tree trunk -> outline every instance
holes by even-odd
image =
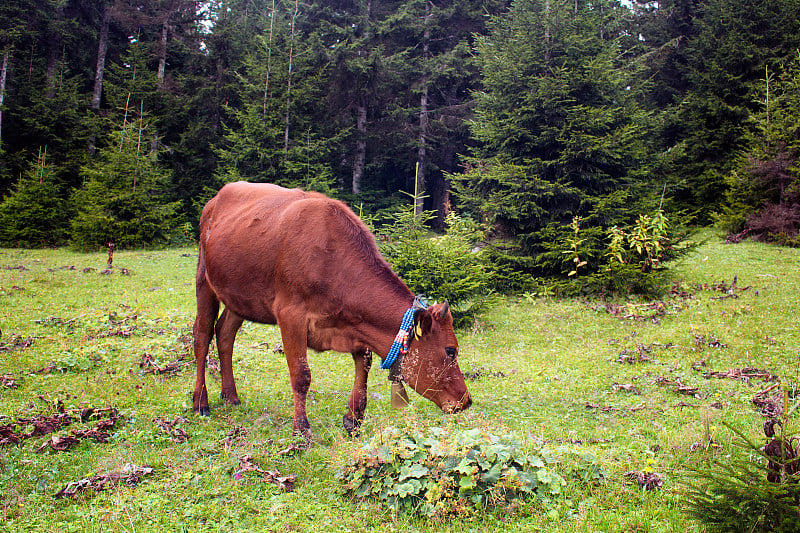
[[[160,90],[164,90],[164,86],[167,50],[168,30],[168,16],[163,22],[160,42],[158,51],[159,57],[157,75],[157,86]]]
[[[295,8],[291,22],[291,36],[289,54],[287,90],[286,118],[285,123],[284,146],[284,153],[288,154],[290,126],[290,116],[291,98],[292,78],[293,52],[295,33],[295,23],[299,8],[299,0],[295,0]]]
[[[429,43],[430,41],[430,30],[428,26],[428,21],[430,17],[431,3],[426,1],[425,6],[425,10],[423,40],[423,72],[425,73],[422,82],[422,93],[420,99],[419,130],[418,163],[416,176],[415,191],[417,195],[415,199],[415,215],[420,215],[424,208],[424,199],[426,188],[427,141],[430,123],[428,113],[428,65],[430,53]]]
[[[2,111],[4,100],[5,91],[7,74],[8,66],[10,59],[10,47],[5,50],[3,57],[2,64],[0,67],[0,142],[2,139]],[[1,147],[1,141],[0,144]]]
[[[55,96],[56,74],[58,66],[58,58],[61,47],[60,28],[53,28],[51,27],[46,39],[47,45],[46,78],[46,85],[45,94],[46,98],[51,99]],[[64,6],[62,5],[56,9],[56,22],[62,22],[64,15]]]
[[[266,121],[267,109],[267,105],[269,97],[269,87],[271,64],[271,57],[273,38],[273,32],[275,12],[275,0],[272,0],[272,6],[270,14],[270,24],[268,42],[268,51],[264,91],[263,98],[263,103],[262,120]]]
[[[357,133],[356,148],[353,166],[352,181],[352,192],[357,195],[360,191],[360,182],[363,176],[365,166],[366,154],[366,142],[367,130],[366,126],[367,120],[367,110],[366,106],[362,101],[357,106],[357,115],[356,119]]]
[[[356,106],[356,123],[357,133],[356,146],[353,164],[352,183],[352,192],[357,195],[360,191],[360,183],[363,177],[365,167],[366,159],[367,121],[367,106],[365,102],[366,96],[359,94]],[[371,34],[370,29],[371,1],[368,0],[365,5],[364,20],[364,41],[368,42]]]
[[[95,110],[99,110],[101,101],[104,66],[108,43],[108,37],[111,14],[111,6],[105,5],[99,38],[93,93],[91,108]]]

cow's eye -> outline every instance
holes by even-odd
[[[457,354],[457,349],[453,347],[446,347],[445,350],[448,356],[452,358],[455,358]]]

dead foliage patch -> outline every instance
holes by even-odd
[[[653,349],[653,343],[647,346],[640,343],[633,350],[627,349],[623,350],[614,362],[621,363],[633,364],[652,361],[649,355]]]
[[[59,400],[56,404],[56,412],[52,414],[40,414],[29,417],[19,417],[14,421],[0,426],[0,445],[9,444],[17,444],[28,439],[57,432],[74,423],[96,420],[97,424],[92,428],[81,430],[72,430],[70,435],[64,436],[53,436],[39,447],[36,451],[40,452],[49,446],[55,451],[64,451],[85,439],[92,438],[98,442],[106,442],[110,439],[110,435],[107,431],[120,419],[119,411],[113,407],[102,408],[66,409]]]
[[[677,283],[673,283],[672,287],[669,293],[672,299],[668,300],[637,304],[631,303],[620,304],[610,303],[604,303],[592,306],[592,309],[596,311],[603,310],[615,317],[622,319],[638,321],[644,321],[649,320],[657,324],[660,318],[669,314],[674,314],[684,309],[687,301],[694,297],[691,293],[681,288]]]
[[[182,335],[178,337],[178,349],[176,357],[173,361],[161,365],[155,357],[148,352],[144,352],[141,357],[139,365],[142,369],[140,374],[152,374],[165,375],[169,377],[176,376],[184,367],[193,363],[193,355],[192,353],[193,339],[191,335]],[[209,357],[208,361],[210,367],[213,358]]]
[[[73,265],[67,265],[57,268],[48,268],[48,272],[65,271],[69,270],[73,271],[77,268]]]
[[[263,482],[274,484],[281,490],[288,491],[292,491],[297,477],[294,472],[283,477],[278,470],[264,470],[255,464],[251,455],[244,455],[239,458],[239,469],[233,475],[234,479],[238,480],[242,479],[244,473],[253,472],[260,474]]]
[[[61,498],[74,499],[81,493],[91,490],[98,492],[114,488],[123,484],[129,486],[133,486],[139,483],[141,478],[152,473],[154,468],[147,466],[137,466],[126,464],[121,471],[104,473],[68,483],[65,487],[55,494],[55,498]]]
[[[560,444],[582,445],[583,444],[599,444],[611,442],[610,440],[602,438],[590,438],[586,440],[579,439],[565,438],[561,437],[553,440],[552,442],[556,442]]]
[[[506,377],[504,373],[500,371],[493,371],[484,367],[479,367],[473,370],[463,372],[463,377],[470,381],[475,381],[480,378],[487,377],[495,377],[504,378]]]
[[[14,378],[13,375],[7,373],[7,374],[0,375],[0,388],[6,388],[11,389],[18,388],[19,384],[17,378]]]
[[[26,267],[22,265],[11,266],[9,265],[3,265],[5,266],[0,266],[0,270],[8,270],[27,271],[30,270]]]
[[[633,384],[621,384],[616,382],[612,384],[613,391],[625,391],[630,392],[637,395],[642,395],[641,391]]]
[[[767,476],[768,481],[777,483],[785,480],[787,476],[792,476],[800,473],[800,436],[785,437],[780,431],[776,436],[775,426],[783,426],[783,422],[776,418],[771,418],[763,424],[763,430],[766,437],[770,439],[763,449],[764,454],[768,457],[768,466],[769,472]]]
[[[143,352],[139,365],[142,369],[140,374],[165,374],[169,377],[172,377],[178,374],[182,368],[190,363],[180,359],[161,365],[156,360],[154,356],[148,352]]]
[[[246,442],[250,432],[247,428],[240,426],[235,426],[227,432],[225,439],[222,440],[226,451],[233,447],[244,445]]]
[[[9,341],[0,343],[0,353],[3,353],[20,350],[20,351],[28,348],[32,345],[34,341],[34,337],[24,337],[17,335],[12,334]]]
[[[670,303],[662,301],[655,302],[640,304],[635,304],[631,303],[623,304],[606,303],[593,306],[592,309],[596,311],[604,309],[608,313],[617,318],[638,321],[650,320],[657,324],[659,318],[665,316],[671,307]]]
[[[121,337],[125,338],[130,337],[135,333],[138,328],[138,315],[131,314],[120,317],[117,313],[113,312],[108,314],[109,327],[107,331],[103,331],[88,337],[90,339],[94,339],[110,337]]]
[[[736,367],[726,371],[718,371],[704,372],[703,375],[706,378],[729,379],[737,379],[749,384],[752,379],[759,379],[766,382],[773,381],[778,381],[779,377],[766,370],[762,370],[752,367],[746,367],[740,368]],[[705,360],[703,360],[692,364],[692,368],[698,372],[701,368],[705,367]]]
[[[760,414],[770,419],[777,419],[784,413],[784,394],[780,391],[772,393],[781,383],[777,382],[756,394],[751,400],[754,405],[760,409]]]
[[[694,339],[695,345],[702,348],[706,347],[717,348],[726,348],[729,346],[721,341],[714,335],[710,335],[707,339],[704,335],[698,334],[694,334]]]
[[[35,452],[41,453],[49,446],[52,450],[59,451],[66,451],[73,446],[87,439],[92,439],[100,443],[106,443],[111,439],[111,435],[107,430],[113,428],[119,416],[100,420],[95,427],[82,430],[71,430],[70,435],[62,436],[55,435],[51,436],[49,440],[42,444]]]
[[[618,407],[606,406],[590,402],[586,402],[584,406],[588,409],[597,409],[603,412],[623,411],[624,410]],[[643,403],[639,405],[625,409],[630,412],[634,412],[642,410],[646,408],[646,405]]]
[[[736,291],[740,292],[750,290],[752,286],[740,287],[737,285],[738,277],[736,275],[730,284],[724,281],[710,284],[706,283],[698,284],[695,286],[697,290],[719,292],[724,294],[721,296],[711,297],[711,300],[720,300],[730,298],[735,299],[739,297]]]
[[[674,387],[673,391],[679,394],[690,396],[697,398],[701,397],[700,396],[698,387],[688,386],[683,384],[680,379],[674,379],[662,376],[655,379],[655,383],[662,385],[670,386]]]
[[[83,314],[76,317],[69,319],[53,316],[42,319],[34,320],[34,323],[49,327],[54,327],[65,328],[71,334],[75,328],[75,322],[86,314]]]
[[[649,473],[638,471],[630,471],[623,474],[624,477],[633,481],[638,485],[638,487],[644,490],[652,490],[661,488],[663,486],[664,482],[663,478],[657,473]]]
[[[183,443],[189,440],[189,436],[186,431],[178,426],[181,424],[188,423],[188,420],[179,416],[171,420],[165,417],[157,418],[153,421],[158,427],[161,434],[167,435],[170,441],[178,443]]]

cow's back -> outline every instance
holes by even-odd
[[[276,305],[303,304],[309,308],[309,313],[326,313],[320,306],[329,305],[334,307],[376,276],[393,285],[396,278],[378,252],[371,234],[343,203],[316,193],[285,189],[274,185],[237,182],[225,186],[205,208],[201,220],[199,277],[204,276],[220,300],[230,309],[248,320],[265,323],[275,323]]]

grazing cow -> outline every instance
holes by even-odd
[[[307,348],[351,353],[355,364],[355,381],[344,419],[345,428],[352,432],[365,416],[367,378],[373,352],[381,357],[394,379],[404,381],[447,413],[469,408],[471,399],[457,361],[458,345],[447,303],[423,307],[380,255],[371,232],[345,204],[317,193],[285,189],[275,185],[238,182],[225,185],[205,207],[200,220],[199,258],[196,279],[197,313],[193,331],[197,373],[193,399],[193,410],[207,416],[209,408],[205,377],[206,360],[212,336],[216,334],[222,381],[221,397],[234,405],[240,404],[232,371],[232,354],[235,337],[244,320],[279,325],[290,376],[294,402],[293,432],[312,438],[306,412],[306,396],[312,379],[307,360]],[[221,302],[225,310],[218,317]]]

